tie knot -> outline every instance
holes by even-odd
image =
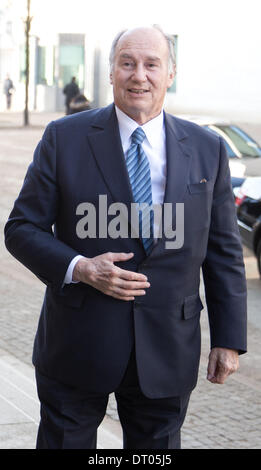
[[[140,127],[138,127],[132,134],[131,136],[132,142],[133,143],[137,145],[142,143],[145,138],[146,137],[144,132],[142,128]]]

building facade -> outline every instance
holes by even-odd
[[[137,10],[140,24],[158,24],[167,32],[175,37],[177,60],[177,74],[175,83],[167,93],[165,106],[168,111],[178,114],[182,113],[212,115],[245,121],[261,122],[261,62],[260,58],[261,42],[261,30],[259,24],[259,0],[218,0],[211,2],[207,0],[162,0],[160,8],[158,2],[151,1],[142,4],[137,0],[132,0],[133,14],[129,13],[127,20],[122,1],[114,0],[107,2],[100,2],[96,5],[86,0],[76,0],[72,3],[59,0],[31,0],[32,23],[30,37],[30,109],[41,111],[64,111],[63,87],[69,82],[72,76],[76,76],[80,89],[95,106],[103,106],[112,101],[112,92],[109,77],[108,59],[111,42],[116,33],[122,29],[136,25]],[[13,99],[13,110],[22,110],[24,105],[25,57],[24,20],[26,16],[26,0],[0,0],[0,88],[8,72],[14,82],[16,90]],[[5,110],[5,99],[1,93],[0,110]]]

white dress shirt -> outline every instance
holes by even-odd
[[[136,122],[115,106],[119,127],[120,136],[125,159],[131,143],[131,135],[137,127],[141,127],[145,133],[146,137],[142,143],[142,147],[149,161],[151,174],[152,198],[153,204],[158,204],[162,205],[164,197],[166,181],[166,140],[163,111],[157,116],[141,126]],[[64,281],[65,284],[71,283],[73,270],[75,265],[82,256],[78,254],[71,262],[66,273]],[[155,221],[154,226],[154,236],[156,239],[159,227],[159,221]]]

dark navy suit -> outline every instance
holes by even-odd
[[[129,208],[133,200],[122,148],[114,105],[84,112],[50,123],[35,151],[33,163],[29,167],[23,187],[5,228],[7,249],[45,283],[47,287],[34,346],[33,363],[42,374],[50,378],[91,393],[109,393],[119,386],[124,376],[130,355],[135,343],[136,365],[141,390],[146,397],[157,399],[188,394],[196,385],[200,353],[200,312],[203,306],[199,294],[200,272],[202,267],[210,326],[211,346],[237,349],[241,353],[246,350],[246,288],[242,252],[236,219],[227,158],[224,145],[220,138],[198,126],[165,113],[167,168],[167,178],[164,202],[173,202],[173,227],[175,227],[175,203],[184,203],[184,245],[178,249],[166,249],[164,236],[157,241],[150,255],[146,256],[141,240],[133,238],[98,238],[82,239],[76,236],[76,226],[79,221],[76,209],[81,202],[90,202],[98,208],[99,195],[107,195],[108,206],[114,202],[123,202]],[[120,268],[145,273],[151,285],[145,295],[132,302],[125,302],[103,294],[92,287],[83,283],[63,285],[65,274],[71,260],[78,254],[91,257],[108,252],[133,252],[134,256],[130,261],[119,263]]]

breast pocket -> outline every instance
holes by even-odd
[[[185,212],[185,232],[184,237],[188,244],[195,247],[196,240],[195,235],[199,230],[208,230],[211,218],[211,212],[213,196],[214,178],[204,183],[192,183],[188,184],[184,208]],[[201,233],[201,238],[203,235]]]
[[[200,183],[194,183],[188,184],[188,187],[190,194],[199,194],[206,193],[212,191],[214,184],[214,180],[212,179],[208,180],[208,181]]]

